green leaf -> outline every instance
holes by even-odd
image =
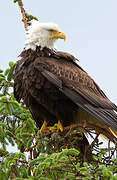
[[[44,177],[40,177],[39,180],[51,180],[51,179]]]
[[[103,176],[104,177],[108,178],[106,177],[112,177],[113,175],[112,171],[108,170],[110,169],[105,168],[102,170]]]
[[[13,68],[9,70],[11,71],[9,71],[7,76],[7,80],[10,81],[13,79],[13,75],[14,69]]]
[[[10,60],[9,65],[10,67],[14,67],[15,63],[11,61]]]
[[[4,105],[1,107],[0,108],[0,114],[3,114],[3,111],[6,109]]]
[[[5,130],[6,135],[8,135],[12,137],[13,136],[12,132],[8,131],[10,130]]]
[[[26,132],[28,133],[23,133],[22,132],[21,137],[26,138],[30,136],[30,133]]]
[[[21,167],[20,170],[21,175],[22,173],[23,178],[28,178],[28,173],[26,167]]]
[[[82,167],[78,169],[81,171],[87,171],[87,167]]]
[[[71,173],[67,173],[69,174],[66,176],[66,179],[73,180],[75,180],[75,174]]]
[[[29,119],[27,120],[29,125],[30,125],[31,128],[34,128],[35,127],[34,122],[31,118],[27,118]]]
[[[83,165],[84,167],[88,168],[88,163],[84,162]]]
[[[39,20],[37,17],[33,16],[33,19],[37,21]]]
[[[32,140],[28,140],[27,144],[27,148],[30,148],[32,144],[33,140],[31,139]]]
[[[6,128],[8,128],[8,125],[4,123],[0,123],[0,126],[2,126]]]
[[[19,0],[14,0],[14,4],[15,3]]]
[[[0,81],[5,80],[5,77],[0,76]]]
[[[6,104],[6,108],[9,115],[12,115],[12,106],[10,104]]]
[[[73,148],[74,149],[69,149],[69,152],[68,153],[75,156],[77,156],[81,153],[79,151]]]
[[[8,69],[10,68],[6,69],[4,74],[5,76],[9,73],[10,69]]]
[[[6,78],[5,77],[3,74],[0,74],[0,77]]]
[[[40,160],[37,159],[32,160],[29,164],[31,166],[32,166],[38,162]]]
[[[4,150],[5,149],[0,148],[0,157],[8,155],[8,151]]]
[[[4,70],[0,69],[0,73],[3,73],[3,71]]]
[[[17,126],[17,130],[16,128],[15,134],[19,134],[21,130],[21,126],[19,126],[18,128]]]
[[[32,166],[37,163],[40,162],[45,162],[43,161],[47,158],[46,157],[42,155],[38,158],[33,160],[28,164],[31,166]]]
[[[20,105],[17,101],[11,100],[10,99],[10,103],[16,108],[20,107]]]
[[[41,130],[38,130],[37,135],[39,137],[43,136],[42,135],[42,134]]]
[[[0,100],[1,102],[5,102],[9,100],[8,99],[6,96],[2,96]]]

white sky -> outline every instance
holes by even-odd
[[[61,39],[57,44],[57,48],[70,53],[77,57],[80,57],[80,64],[95,80],[100,86],[110,99],[117,104],[117,40],[117,0],[61,0],[57,1],[53,0],[29,0],[23,0],[27,12],[38,17],[41,22],[54,22],[58,24],[61,30],[65,33],[67,37],[67,41],[65,43]],[[0,3],[0,16],[1,20],[0,27],[0,45],[1,53],[0,68],[7,68],[8,61],[16,61],[19,54],[23,49],[25,38],[25,33],[23,25],[21,21],[21,15],[17,4],[12,3],[13,0],[2,0]]]

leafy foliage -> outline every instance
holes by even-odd
[[[52,133],[44,136],[36,126],[29,111],[25,106],[23,102],[19,103],[15,100],[13,93],[13,74],[16,63],[9,62],[9,68],[4,71],[0,69],[0,180],[14,179],[19,180],[25,179],[36,180],[53,180],[64,179],[68,180],[81,179],[88,180],[92,179],[117,180],[117,159],[112,159],[112,156],[108,161],[104,161],[104,154],[107,159],[107,149],[102,149],[93,155],[93,160],[85,162],[81,161],[81,154],[78,149],[76,145],[76,141],[81,142],[82,138],[77,139],[71,143],[71,146],[67,145],[69,144],[68,137],[72,136],[78,131],[73,131],[69,133],[60,135],[56,130]],[[9,146],[17,146],[17,153],[9,152]],[[67,138],[67,143],[65,142]],[[75,141],[75,146],[73,145]]]

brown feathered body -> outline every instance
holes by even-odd
[[[71,55],[67,53],[55,51],[47,48],[43,48],[37,47],[35,51],[31,50],[32,49],[24,50],[21,54],[21,60],[18,61],[15,71],[14,78],[14,95],[19,102],[22,98],[26,106],[30,109],[31,113],[39,128],[40,128],[45,120],[48,124],[50,126],[60,120],[63,126],[67,126],[71,124],[77,123],[81,124],[85,123],[88,128],[88,126],[109,138],[111,141],[115,141],[117,132],[117,114],[113,111],[117,111],[117,106],[110,101],[99,87],[94,81],[76,62],[76,58]]]

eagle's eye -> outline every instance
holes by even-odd
[[[50,32],[53,33],[57,32],[57,31],[53,29],[49,29]]]

